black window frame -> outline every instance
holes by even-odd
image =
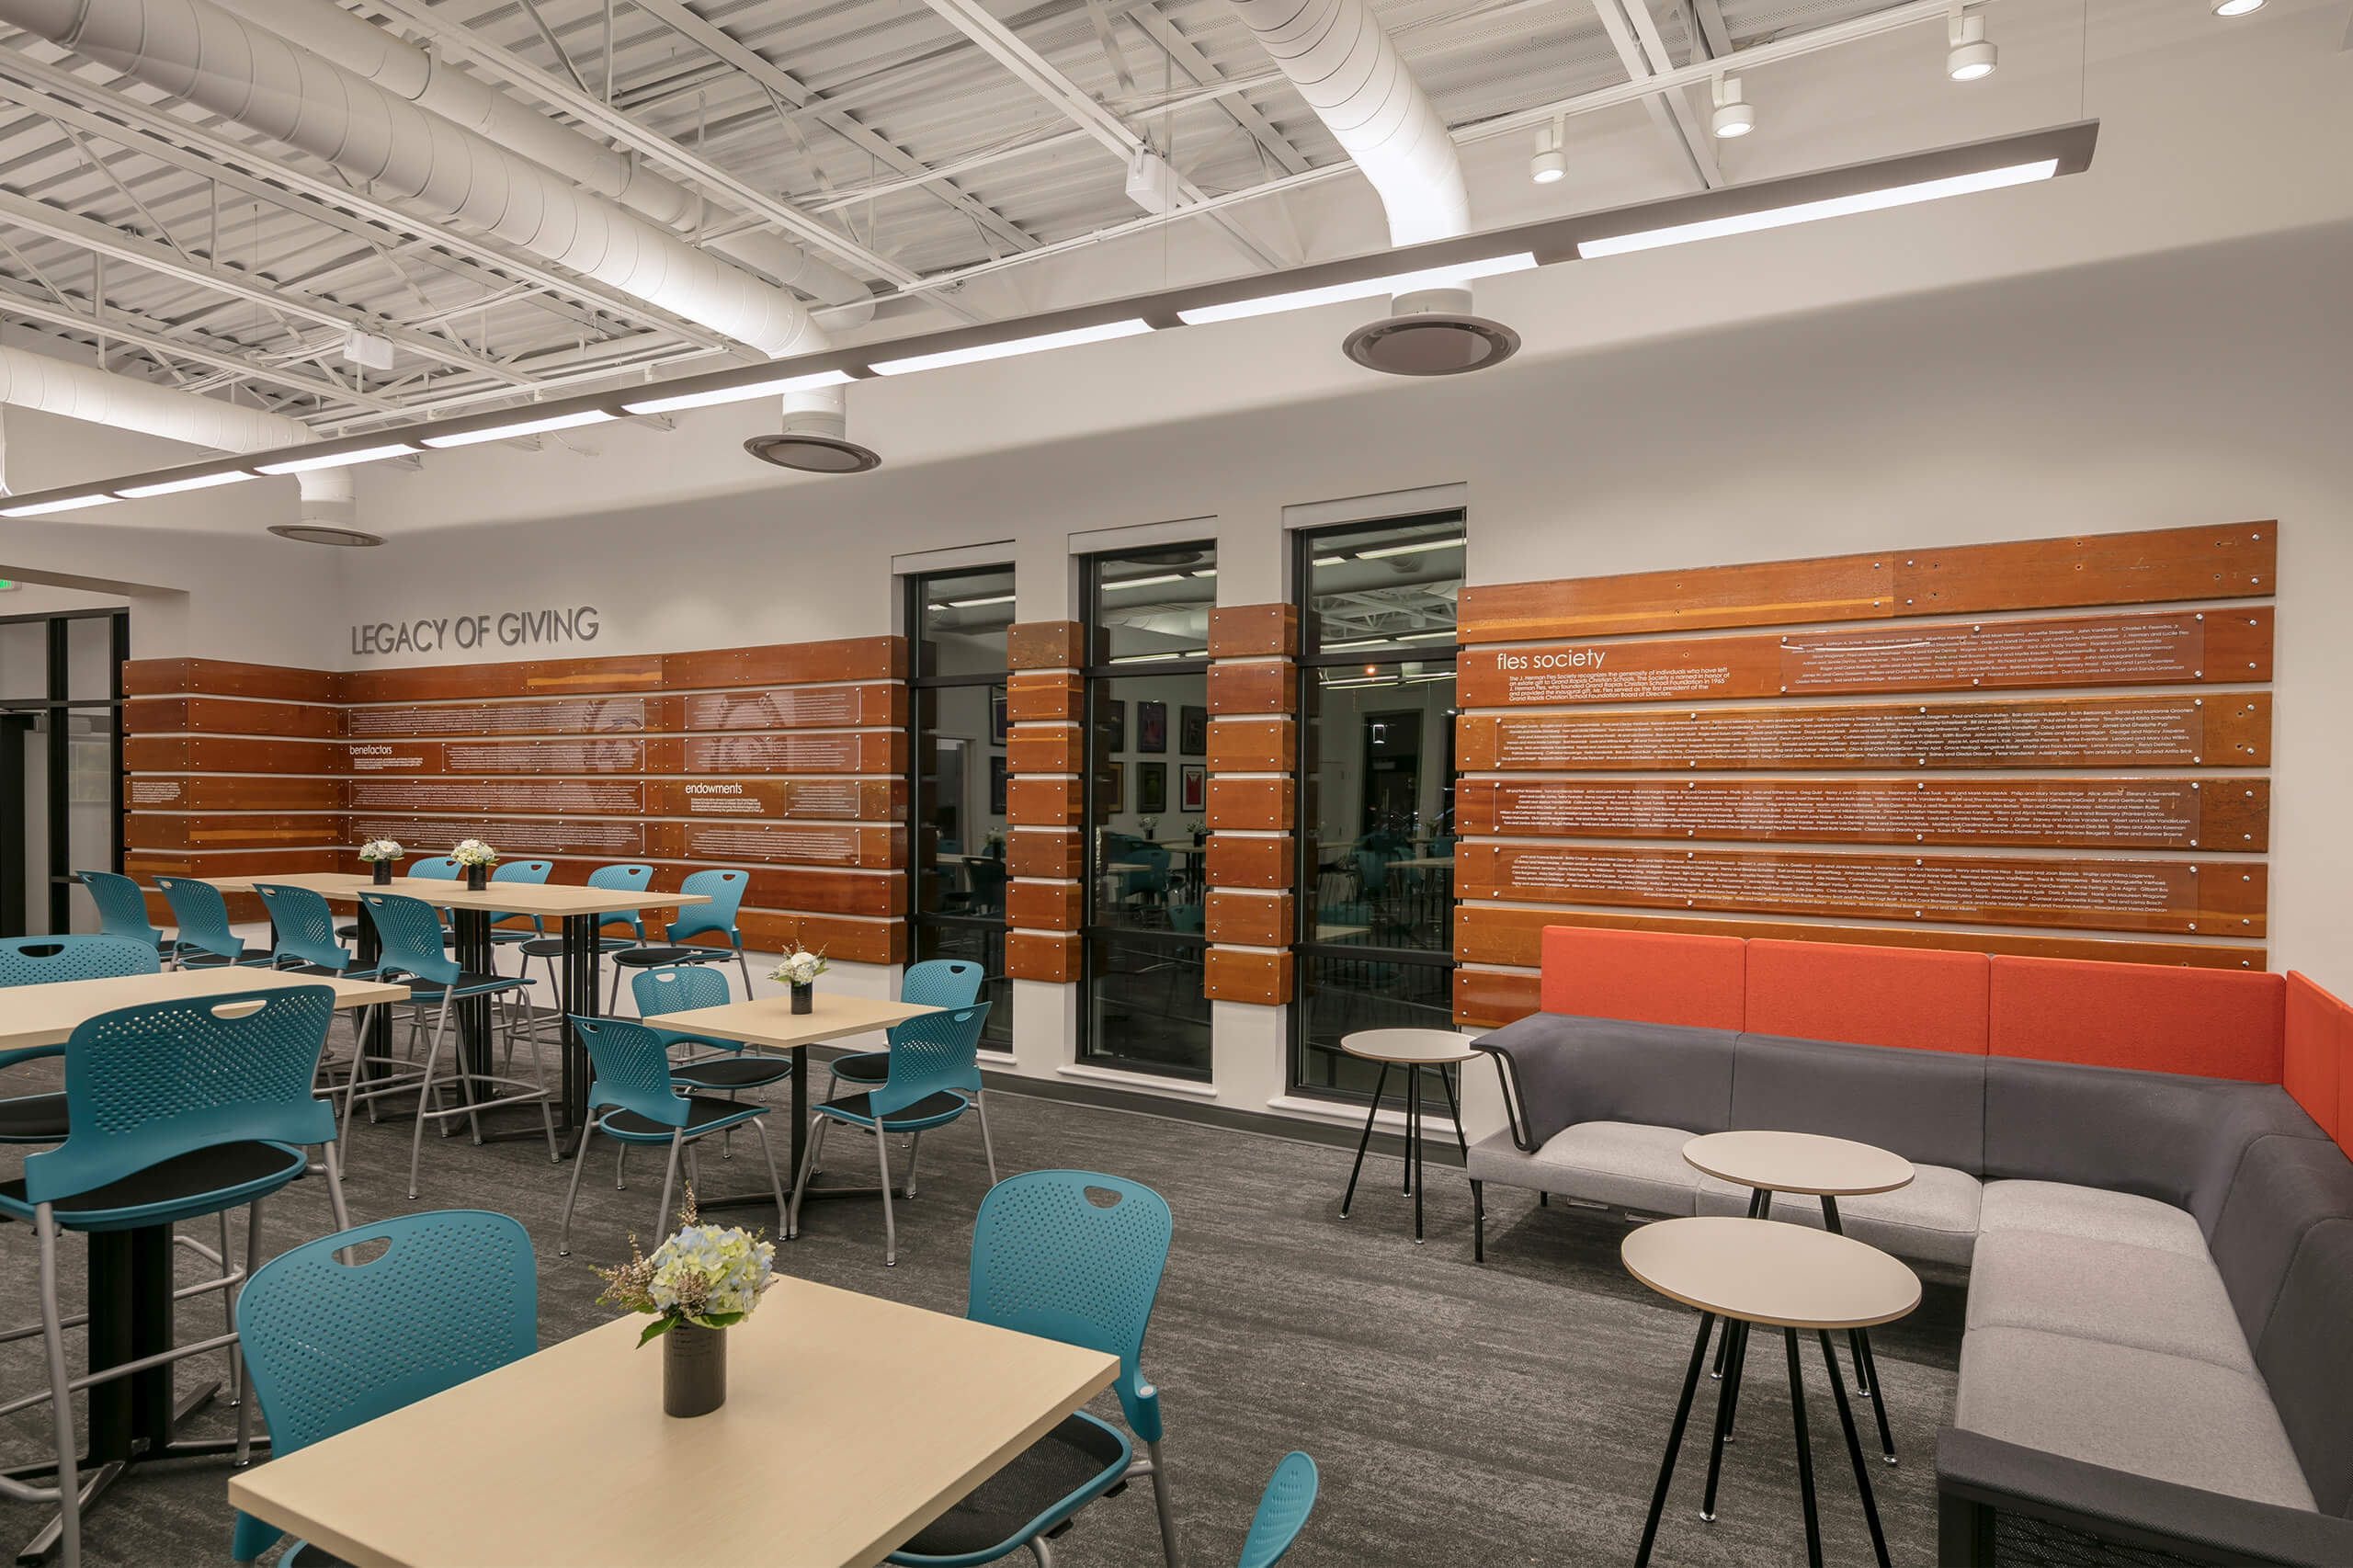
[[[128,610],[119,607],[0,617],[0,626],[46,622],[46,695],[36,699],[0,694],[0,712],[49,716],[47,757],[48,932],[17,933],[8,929],[21,919],[32,868],[22,868],[22,876],[0,875],[0,935],[41,935],[71,929],[71,889],[75,881],[70,837],[70,744],[64,716],[76,710],[107,709],[111,718],[108,816],[110,848],[107,869],[120,873],[124,861],[124,700],[122,672],[130,654]],[[68,695],[69,622],[103,618],[110,620],[108,697],[74,699]]]

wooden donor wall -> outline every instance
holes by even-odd
[[[2262,970],[2265,962],[2276,526],[2250,523],[1468,588],[1461,596],[1455,1013],[1463,1024],[1495,1025],[1536,1010],[1540,928],[1557,923]]]
[[[880,637],[680,653],[332,673],[196,659],[133,661],[125,667],[126,869],[132,874],[242,875],[262,870],[358,870],[357,845],[376,836],[399,839],[413,858],[439,855],[468,835],[489,841],[506,861],[551,859],[551,881],[579,883],[599,864],[652,862],[655,891],[672,891],[694,869],[733,866],[751,872],[740,926],[747,948],[774,952],[796,939],[842,960],[884,963],[904,959],[906,676],[904,639]],[[232,899],[238,918],[259,919],[257,900]]]

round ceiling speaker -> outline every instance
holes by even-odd
[[[1509,358],[1522,345],[1518,334],[1499,323],[1469,314],[1431,312],[1385,317],[1355,330],[1344,342],[1344,353],[1357,363],[1384,373],[1423,377],[1458,374],[1486,369]]]
[[[844,438],[818,434],[786,432],[752,437],[745,442],[745,450],[759,460],[789,470],[823,474],[847,474],[869,472],[880,466],[881,460],[876,451]]]
[[[385,541],[382,537],[363,531],[308,523],[290,525],[273,525],[267,529],[270,534],[298,542],[327,546],[355,548],[381,546]]]

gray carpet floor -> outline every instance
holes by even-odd
[[[1459,1169],[1430,1168],[1427,1245],[1414,1245],[1395,1160],[1371,1159],[1350,1220],[1337,1213],[1348,1150],[997,1092],[989,1102],[1001,1170],[1085,1167],[1146,1182],[1173,1205],[1176,1235],[1144,1353],[1145,1374],[1162,1389],[1170,1469],[1188,1568],[1233,1562],[1261,1486],[1284,1451],[1304,1448],[1322,1469],[1322,1498],[1289,1563],[1376,1568],[1631,1562],[1697,1319],[1629,1278],[1616,1258],[1624,1221],[1491,1188],[1487,1264],[1472,1263],[1470,1193]],[[650,1231],[660,1174],[643,1155],[626,1192],[611,1187],[609,1145],[590,1167],[569,1259],[554,1247],[566,1171],[550,1165],[542,1143],[428,1140],[419,1203],[404,1199],[405,1123],[356,1129],[346,1191],[356,1220],[438,1207],[492,1207],[521,1219],[538,1248],[541,1342],[564,1338],[603,1319],[590,1265],[622,1256],[628,1230]],[[814,1205],[778,1262],[786,1272],[945,1312],[961,1312],[971,1222],[987,1181],[977,1130],[965,1124],[927,1137],[919,1197],[899,1206],[900,1265],[882,1267],[881,1217],[870,1201]],[[1655,1553],[1661,1564],[1740,1564],[1804,1561],[1786,1376],[1778,1343],[1758,1342],[1713,1525],[1697,1517],[1711,1406],[1705,1383]],[[1870,1468],[1895,1562],[1934,1561],[1933,1433],[1950,1410],[1961,1321],[1960,1286],[1930,1280],[1921,1310],[1875,1337],[1903,1464]],[[87,1518],[85,1559],[94,1565],[226,1562],[225,1463],[191,1460],[134,1471]],[[1826,1554],[1833,1563],[1869,1562],[1869,1544],[1817,1350],[1807,1346],[1808,1400]],[[1088,1508],[1057,1551],[1070,1568],[1156,1564],[1160,1552],[1148,1486]],[[25,1227],[0,1228],[0,1320],[28,1323],[37,1314],[35,1249]],[[323,1183],[301,1182],[266,1210],[265,1251],[274,1252],[331,1228]],[[38,1409],[0,1422],[7,1460],[20,1463],[46,1452],[48,1416]],[[36,1339],[0,1347],[0,1392],[30,1392],[43,1378]],[[766,1176],[747,1142],[732,1161],[704,1161],[710,1193],[749,1190]],[[35,1506],[0,1501],[0,1539],[12,1548],[40,1523]],[[183,1336],[218,1331],[215,1298],[183,1304]],[[827,1165],[860,1176],[871,1145],[837,1138]],[[68,1310],[80,1301],[81,1242],[65,1241]],[[218,1356],[182,1365],[184,1392],[221,1375]],[[218,1405],[191,1423],[205,1434],[234,1430]],[[766,1207],[731,1211],[738,1223],[775,1228]]]

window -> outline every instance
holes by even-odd
[[[72,878],[76,869],[121,869],[120,665],[129,656],[127,615],[118,610],[0,620],[0,937],[98,929],[95,904]]]
[[[982,1042],[986,1049],[1011,1050],[1010,986],[1005,975],[1006,726],[1006,630],[1014,619],[1014,575],[1003,566],[910,578],[908,624],[914,631],[910,753],[913,762],[909,812],[913,902],[911,961],[955,958],[981,963],[986,975],[981,998],[992,1004]]]
[[[1302,629],[1296,992],[1291,1019],[1293,1086],[1304,1093],[1359,1097],[1370,1093],[1374,1070],[1338,1050],[1342,1037],[1362,1029],[1400,1027],[1450,1028],[1455,769],[1455,597],[1462,583],[1466,530],[1460,512],[1298,534],[1294,574]]]
[[[1085,558],[1082,570],[1086,645],[1084,845],[1086,889],[1079,1059],[1097,1065],[1202,1080],[1211,1076],[1210,1008],[1203,994],[1208,616],[1216,599],[1215,549],[1205,543]]]

